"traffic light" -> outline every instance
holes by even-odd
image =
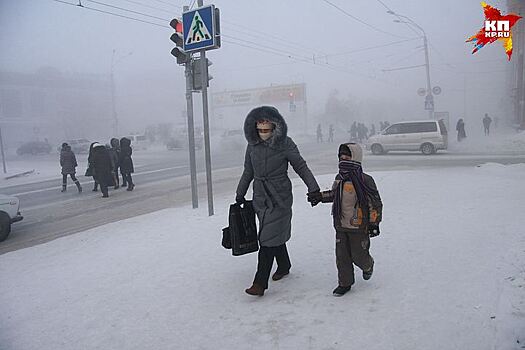
[[[296,112],[296,108],[295,99],[293,91],[290,91],[289,94],[289,111],[292,112]]]
[[[202,63],[201,58],[197,59],[192,62],[193,80],[193,90],[201,90],[202,88]],[[207,87],[209,87],[209,81],[213,79],[213,78],[210,74],[209,76],[208,67],[213,64],[210,60],[206,58],[206,72],[205,72],[208,78],[207,81]]]
[[[175,18],[170,21],[170,25],[176,32],[172,34],[170,38],[176,45],[176,47],[170,53],[177,58],[177,64],[181,65],[187,63],[191,61],[191,56],[187,53],[182,50],[183,44],[183,25],[182,20]]]

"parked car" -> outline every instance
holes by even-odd
[[[75,154],[85,154],[89,153],[89,148],[91,143],[89,140],[85,139],[72,139],[70,140],[65,140],[64,142],[68,143]],[[57,148],[58,152],[62,151],[61,150],[61,145]]]
[[[6,195],[0,194],[0,242],[5,240],[8,236],[11,231],[11,224],[23,220],[23,216],[19,213],[19,199],[13,196]]]
[[[16,151],[17,155],[32,154],[32,155],[43,154],[48,154],[50,153],[52,148],[50,144],[46,142],[38,141],[31,141],[33,142],[28,142],[21,145]]]
[[[445,150],[448,146],[448,136],[445,124],[442,120],[422,120],[420,121],[410,121],[394,123],[377,135],[372,136],[367,140],[366,148],[374,154],[383,154],[389,151],[420,151],[426,155],[434,154],[439,150]]]

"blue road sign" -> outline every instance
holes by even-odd
[[[189,52],[201,50],[205,50],[217,48],[216,42],[215,23],[215,9],[214,5],[209,5],[209,6],[198,8],[194,10],[183,13],[183,47],[185,52]]]

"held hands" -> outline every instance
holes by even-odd
[[[235,200],[236,203],[239,204],[244,204],[246,202],[245,197],[240,195],[236,195]]]
[[[379,235],[380,233],[379,226],[377,225],[369,225],[368,228],[368,233],[370,237],[375,237]]]
[[[322,200],[322,195],[320,191],[317,191],[313,192],[307,193],[307,200],[311,205],[313,207],[320,203]]]

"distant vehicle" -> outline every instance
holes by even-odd
[[[38,141],[34,141],[32,142],[28,142],[21,145],[16,151],[17,155],[32,154],[32,155],[43,154],[48,154],[51,152],[52,148],[50,144],[46,142]]]
[[[6,195],[0,194],[0,242],[4,241],[8,236],[11,231],[11,225],[16,222],[23,220],[23,216],[19,213],[19,205],[20,203],[18,198],[13,196]]]
[[[74,139],[70,140],[63,141],[65,142],[69,145],[70,145],[72,151],[76,154],[85,154],[89,153],[89,148],[91,143],[89,140],[85,139]],[[61,146],[60,145],[57,149],[59,153],[61,150]]]
[[[411,121],[399,122],[391,125],[380,133],[369,138],[365,147],[376,155],[385,153],[389,151],[419,151],[426,155],[434,154],[439,150],[445,150],[448,146],[448,136],[446,127],[442,119],[438,121],[434,120]]]
[[[247,142],[245,136],[243,129],[232,129],[230,130],[225,130],[221,136],[220,143],[220,148],[228,150],[236,149],[240,149],[245,150]]]
[[[176,132],[175,136],[171,137],[166,143],[166,147],[168,150],[187,149],[189,146],[188,136],[185,129],[181,129]],[[194,137],[195,147],[198,151],[203,148],[203,136],[200,128],[195,128]]]
[[[131,146],[134,150],[143,149],[147,149],[149,145],[149,141],[147,137],[144,135],[131,135],[125,137],[131,140]]]

